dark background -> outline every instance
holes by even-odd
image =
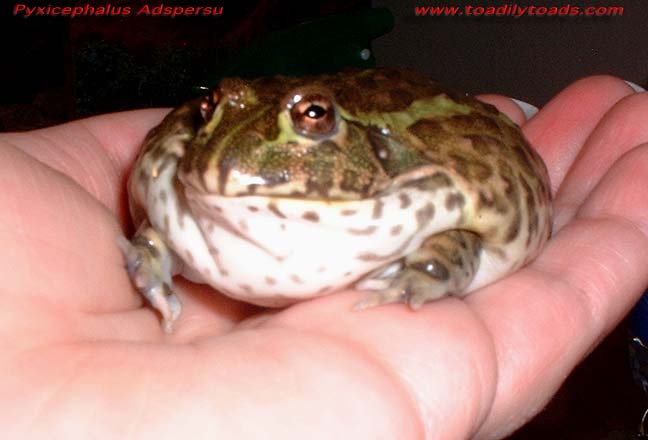
[[[0,48],[4,59],[0,73],[0,131],[24,130],[56,124],[87,115],[152,106],[174,106],[190,96],[206,77],[224,66],[244,48],[276,31],[320,17],[372,7],[368,0],[287,3],[278,0],[168,1],[164,4],[209,5],[225,7],[222,17],[184,18],[141,17],[61,18],[35,17],[27,19],[12,16],[13,1],[4,1],[0,7]],[[578,5],[623,5],[623,16],[599,18],[526,17],[522,18],[416,17],[414,5],[501,5],[495,2],[381,1],[372,2],[374,7],[388,7],[395,16],[395,30],[374,40],[372,50],[378,64],[416,68],[447,84],[472,93],[494,92],[512,96],[540,106],[573,81],[592,74],[612,74],[645,86],[648,75],[648,9],[642,0],[611,2],[546,2],[547,6]],[[623,323],[573,373],[547,408],[512,439],[626,439],[631,437],[647,404],[643,394],[633,385],[627,361],[626,327]],[[29,5],[65,4],[156,5],[156,1],[34,1],[23,1]],[[344,40],[346,32],[330,31],[331,41]],[[521,5],[542,3],[516,2]]]
[[[397,16],[395,31],[375,41],[374,50],[379,62],[415,68],[428,73],[435,78],[472,93],[485,92],[497,92],[533,103],[539,106],[545,104],[552,96],[577,79],[594,74],[611,74],[644,86],[648,78],[648,4],[645,0],[589,1],[475,1],[375,0],[373,5],[387,7]],[[544,6],[623,6],[623,16],[603,17],[526,17],[522,18],[502,17],[421,17],[414,14],[415,5],[463,5],[483,6],[508,4]]]

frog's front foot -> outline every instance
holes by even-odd
[[[408,303],[412,309],[419,309],[425,302],[435,300],[447,295],[460,295],[471,282],[479,266],[481,245],[481,240],[477,234],[463,230],[451,230],[429,237],[420,248],[400,261],[391,264],[356,284],[359,289],[373,290],[362,300],[354,305],[354,310],[360,310],[383,304],[398,302]]]
[[[177,296],[173,293],[171,276],[172,258],[169,250],[156,231],[149,227],[140,232],[130,241],[123,237],[118,237],[118,244],[126,261],[126,267],[130,278],[137,289],[162,316],[164,332],[169,333],[173,332],[173,325],[181,313],[182,306]]]

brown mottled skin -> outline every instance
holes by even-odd
[[[132,209],[138,219],[148,218],[155,232],[181,256],[195,245],[176,243],[187,239],[169,231],[168,212],[174,212],[181,230],[188,215],[195,220],[213,255],[217,244],[209,238],[214,228],[235,236],[276,258],[279,253],[273,252],[246,222],[229,220],[229,212],[211,196],[227,199],[268,198],[261,206],[246,207],[248,216],[269,213],[285,232],[287,221],[302,221],[316,226],[330,221],[334,202],[345,206],[334,214],[340,218],[368,218],[342,230],[356,238],[378,234],[386,227],[388,236],[398,238],[386,253],[361,245],[343,244],[364,269],[351,270],[351,275],[329,284],[340,287],[362,277],[379,286],[361,307],[403,300],[418,308],[423,302],[449,294],[463,294],[510,272],[533,258],[549,235],[550,201],[547,171],[539,155],[529,146],[516,125],[493,107],[447,89],[417,73],[392,69],[378,69],[296,78],[278,76],[247,81],[234,78],[225,79],[210,97],[189,102],[173,111],[148,136],[130,182]],[[240,282],[225,286],[228,262],[218,261],[219,277],[210,274],[210,268],[184,258],[193,271],[205,274],[206,281],[228,294],[245,299],[260,287]],[[175,196],[161,208],[152,186],[158,185]],[[263,289],[281,289],[276,272],[262,278]],[[290,200],[303,202],[304,210],[293,217],[284,207]],[[293,273],[285,283],[303,284]],[[392,198],[403,213],[399,215],[390,205]],[[260,296],[286,298],[269,291]],[[152,209],[166,209],[163,221],[158,213]],[[160,181],[167,168],[175,170]],[[398,216],[411,224],[406,230]],[[312,291],[329,290],[313,284]]]

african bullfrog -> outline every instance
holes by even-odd
[[[511,273],[535,257],[550,234],[550,194],[547,170],[541,158],[528,144],[517,125],[492,106],[451,91],[418,73],[393,69],[351,71],[300,78],[280,76],[245,80],[229,77],[207,95],[178,107],[147,135],[129,181],[130,210],[139,229],[132,241],[120,240],[133,283],[160,312],[169,332],[182,307],[173,292],[172,275],[180,274],[192,281],[209,284],[227,296],[263,306],[279,307],[310,298],[330,294],[349,286],[368,292],[356,309],[403,301],[416,310],[428,301],[448,295],[461,296]]]

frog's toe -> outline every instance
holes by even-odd
[[[162,316],[164,330],[168,333],[172,332],[174,323],[180,315],[182,307],[178,297],[173,293],[168,250],[152,228],[150,228],[135,236],[131,242],[119,236],[118,244],[125,258],[127,271],[135,287]]]
[[[156,283],[155,285],[141,289],[142,294],[145,296],[150,303],[162,316],[163,321],[162,324],[163,328],[166,333],[173,333],[173,325],[181,313],[182,307],[178,298],[172,291],[169,285],[161,283]]]
[[[354,304],[353,309],[356,311],[363,310],[384,304],[399,302],[401,302],[403,298],[403,293],[401,289],[395,288],[388,288],[386,289],[373,291],[366,294],[365,298]]]
[[[416,310],[420,308],[425,302],[440,298],[450,293],[450,286],[446,283],[428,279],[429,277],[415,270],[404,268],[395,278],[391,280],[391,285],[386,288],[374,291],[368,293],[364,299],[354,305],[354,310],[362,310],[381,305],[398,302],[407,303],[412,309]],[[364,283],[363,288],[371,285],[368,283]]]
[[[378,305],[395,302],[405,302],[414,310],[418,309],[426,302],[438,299],[444,296],[461,294],[472,280],[479,266],[479,252],[481,248],[481,239],[474,233],[462,230],[453,230],[437,234],[428,238],[421,247],[397,264],[392,263],[387,269],[375,272],[356,286],[362,289],[376,289],[353,308],[357,310],[364,309]]]
[[[431,282],[426,282],[411,286],[407,290],[406,301],[413,310],[417,310],[421,308],[424,303],[438,299],[453,293],[449,286],[445,283]]]

